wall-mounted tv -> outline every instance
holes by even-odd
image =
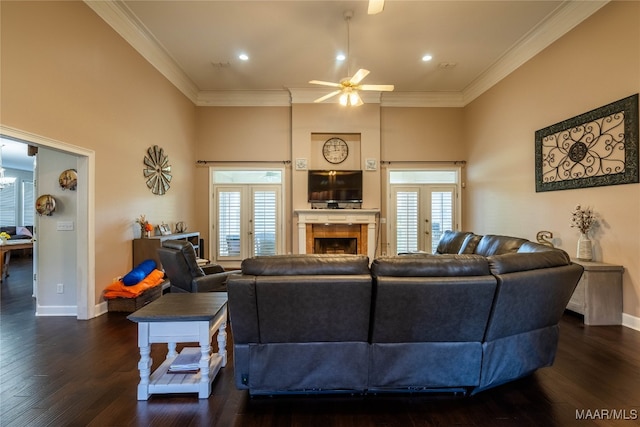
[[[362,183],[362,170],[308,170],[308,202],[313,203],[362,203],[363,186]]]

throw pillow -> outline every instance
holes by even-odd
[[[122,281],[126,286],[130,286],[135,285],[141,281],[150,273],[156,268],[156,263],[153,259],[149,259],[144,261],[134,268],[128,274],[123,277]]]

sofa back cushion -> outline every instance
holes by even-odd
[[[526,252],[509,253],[500,255],[496,255],[487,257],[488,264],[492,274],[498,275],[522,271],[526,271],[570,265],[570,260],[566,252],[559,249],[550,248],[550,250],[526,253]]]
[[[371,276],[367,275],[332,275],[314,276],[308,275],[290,276],[257,276],[255,280],[255,293],[260,343],[313,342],[368,341],[372,289]]]
[[[486,258],[476,255],[442,254],[444,255],[409,255],[393,257],[384,257],[374,260],[371,267],[374,278],[374,306],[372,316],[371,342],[378,343],[425,342],[449,342],[480,341],[484,335],[496,285],[496,279],[490,273]]]
[[[507,236],[495,235],[484,235],[479,241],[475,250],[475,254],[486,256],[497,255],[517,252],[521,245],[528,241],[526,239]]]
[[[582,274],[583,266],[567,262],[561,250],[532,253],[524,253],[506,254],[488,258],[491,270],[497,279],[498,284],[487,331],[484,341],[492,341],[505,337],[524,333],[552,326],[558,323],[575,288]]]
[[[465,240],[469,236],[474,233],[469,232],[459,231],[445,230],[440,239],[435,253],[440,254],[455,254],[459,253]]]
[[[247,275],[266,276],[311,275],[356,275],[369,274],[369,260],[367,256],[361,255],[306,254],[288,255],[262,256],[244,259],[241,265],[242,273]]]
[[[444,277],[467,276],[482,276],[490,274],[488,262],[485,257],[474,255],[468,255],[446,254],[441,255],[419,254],[408,255],[381,257],[374,260],[371,267],[371,272],[374,277],[384,276],[405,277]]]

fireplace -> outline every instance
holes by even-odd
[[[296,211],[298,216],[299,254],[309,253],[358,254],[367,255],[370,260],[374,259],[375,253],[376,221],[379,211],[370,209],[305,209]]]
[[[307,224],[306,253],[332,253],[355,254],[367,254],[367,225],[355,224]]]
[[[314,247],[313,254],[358,254],[357,246],[358,238],[314,238]]]

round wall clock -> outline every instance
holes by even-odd
[[[336,164],[342,163],[348,156],[348,146],[346,142],[340,138],[334,137],[329,139],[324,143],[323,148],[323,156],[329,163]]]
[[[164,195],[170,187],[170,182],[172,178],[171,172],[171,168],[168,157],[164,152],[164,150],[156,145],[155,145],[147,149],[147,154],[144,159],[145,169],[143,169],[143,173],[146,180],[147,187],[156,195]]]

